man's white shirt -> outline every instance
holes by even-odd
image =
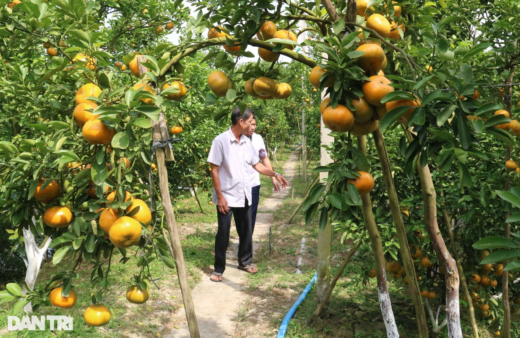
[[[245,207],[247,198],[247,205],[251,205],[252,199],[251,187],[253,187],[250,173],[250,169],[259,162],[259,158],[253,147],[251,140],[246,135],[241,135],[239,143],[230,129],[225,132],[217,136],[213,141],[208,157],[207,162],[211,163],[220,167],[219,174],[221,189],[229,207]],[[218,202],[215,189],[213,189],[212,201],[216,206]]]
[[[260,158],[264,158],[267,157],[267,153],[265,144],[263,139],[261,135],[254,133],[253,133],[251,137],[251,142],[254,149],[254,153]],[[260,175],[251,165],[250,169],[251,181],[252,181],[251,186],[253,187],[261,185],[260,176]]]

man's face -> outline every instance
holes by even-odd
[[[241,119],[239,122],[240,126],[242,130],[242,134],[249,136],[248,135],[251,123],[255,120],[254,119],[252,115],[246,120]]]
[[[256,126],[256,121],[254,118],[251,122],[250,126],[247,133],[244,134],[247,136],[251,136],[255,132],[257,124]]]

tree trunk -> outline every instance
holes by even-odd
[[[446,291],[446,306],[448,334],[449,338],[463,338],[462,333],[460,319],[459,288],[459,276],[456,263],[446,246],[438,226],[437,217],[437,213],[436,194],[430,171],[429,166],[422,167],[417,162],[417,170],[420,178],[424,207],[424,222],[432,245],[436,253],[440,264],[444,264],[446,271],[445,277]],[[405,133],[410,142],[413,138],[408,130],[404,127]]]
[[[410,292],[414,306],[417,318],[418,330],[418,334],[420,338],[429,338],[427,322],[418,282],[415,270],[414,263],[409,250],[409,246],[406,231],[399,204],[399,200],[396,191],[394,183],[390,164],[383,136],[379,127],[373,134],[387,191],[392,215],[396,229],[400,247],[400,252],[402,257]]]
[[[31,290],[26,290],[24,284],[23,291],[24,296],[28,291],[33,291],[39,273],[44,255],[52,241],[50,237],[46,237],[43,241],[40,247],[37,244],[34,236],[30,229],[25,229],[24,227],[23,232],[24,240],[26,257],[24,260],[26,267],[26,274],[25,281]],[[32,303],[30,302],[24,307],[24,311],[28,313],[32,312]]]
[[[173,252],[173,256],[175,263],[187,318],[191,338],[200,338],[200,335],[190,288],[184,260],[179,234],[169,192],[167,169],[165,163],[165,156],[169,156],[173,159],[173,152],[169,155],[170,147],[158,147],[155,152],[157,162],[160,192],[165,216],[172,245]],[[153,137],[154,141],[165,141],[169,138],[164,136],[164,130],[167,136],[167,130],[163,114],[161,112],[159,121],[152,121],[153,131]]]
[[[451,226],[450,217],[448,213],[444,208],[443,213],[444,219],[447,227],[453,252],[456,262],[460,279],[464,294],[468,302],[470,320],[474,338],[479,338],[478,328],[475,316],[475,313],[472,301],[472,298],[469,291],[459,255],[457,249],[456,244]]]
[[[388,290],[385,268],[385,261],[381,239],[373,214],[370,194],[367,193],[360,196],[362,201],[362,209],[363,217],[370,239],[375,261],[377,276],[377,283],[379,300],[382,316],[386,329],[387,337],[399,337],[399,335],[392,308],[392,306]],[[364,136],[358,138],[358,146],[359,150],[366,154],[366,137]]]
[[[330,259],[331,251],[332,229],[332,225],[329,217],[328,222],[324,228],[319,230],[318,237],[318,253],[317,276],[317,307],[325,299],[326,293],[330,285]]]

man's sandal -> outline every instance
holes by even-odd
[[[222,276],[221,274],[217,274],[213,273],[210,277],[210,280],[214,282],[222,282]]]
[[[247,265],[249,266],[238,266],[238,269],[249,273],[252,274],[256,274],[258,271],[258,269],[257,269],[251,265]]]

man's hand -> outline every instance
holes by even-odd
[[[226,214],[230,211],[229,210],[228,204],[224,196],[220,196],[222,197],[218,197],[218,209],[222,214]]]
[[[276,177],[278,181],[282,184],[282,188],[285,188],[289,186],[289,185],[285,178],[281,175],[277,175]]]
[[[271,177],[271,180],[274,187],[274,191],[277,193],[280,192],[280,187],[278,181],[273,177]]]

